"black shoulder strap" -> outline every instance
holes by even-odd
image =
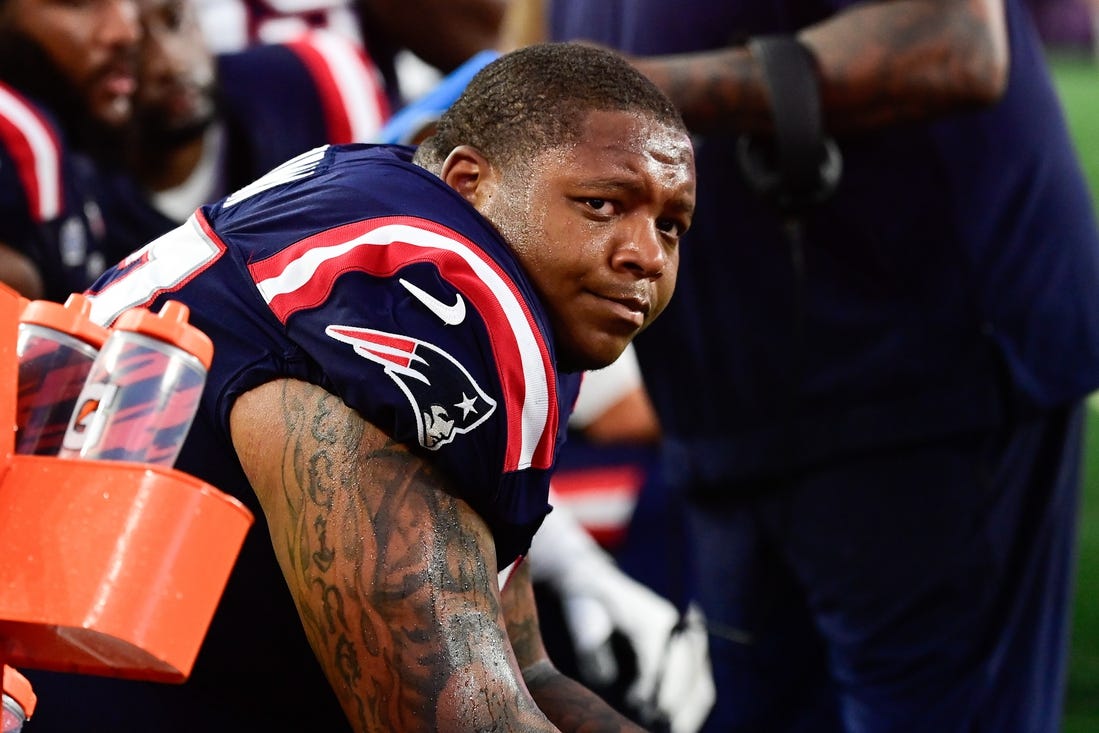
[[[842,163],[836,144],[824,135],[817,78],[813,56],[795,37],[787,35],[754,36],[748,43],[749,50],[759,61],[770,98],[774,125],[774,138],[741,137],[738,150],[741,168],[749,183],[761,194],[772,199],[787,213],[793,213],[830,195],[839,181]]]

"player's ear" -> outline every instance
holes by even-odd
[[[445,183],[456,191],[476,208],[487,197],[495,178],[493,166],[476,148],[464,144],[453,149],[443,163],[440,176]]]

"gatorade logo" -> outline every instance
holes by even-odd
[[[73,422],[72,429],[76,432],[82,434],[86,432],[90,418],[99,407],[100,400],[96,399],[87,399],[78,408]]]
[[[79,453],[85,445],[94,446],[98,443],[108,416],[99,407],[110,405],[114,394],[118,389],[116,385],[97,381],[86,383],[77,401],[77,406],[71,418],[62,443],[62,450]]]

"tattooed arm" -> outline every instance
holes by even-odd
[[[530,577],[529,563],[523,562],[518,567],[502,593],[508,633],[526,683],[538,705],[561,730],[594,733],[598,731],[637,731],[642,730],[618,714],[599,697],[579,683],[560,673],[552,664],[543,645]]]
[[[920,120],[996,101],[1002,93],[1007,79],[1008,51],[1002,0],[891,0],[858,4],[800,32],[797,37],[811,49],[817,59],[823,109],[828,129],[835,134],[863,130],[902,121]],[[745,48],[738,47],[709,52],[635,59],[635,64],[671,97],[692,129],[698,132],[737,132],[766,130],[770,124],[770,105],[763,85],[760,67]]]
[[[336,397],[317,386],[279,379],[240,396],[231,413],[231,430],[236,451],[264,510],[275,552],[311,644],[355,731],[557,731],[531,697],[509,640],[497,580],[494,544],[485,523],[463,502],[449,494],[430,466],[367,422]],[[541,671],[547,664],[540,640],[525,637],[524,659]],[[527,615],[518,627],[538,633],[531,605],[509,604]],[[597,719],[586,717],[584,730],[620,730],[593,726]]]

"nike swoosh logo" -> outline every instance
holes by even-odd
[[[456,294],[456,302],[452,305],[446,304],[417,286],[404,279],[399,279],[400,284],[412,295],[423,304],[434,314],[447,325],[458,325],[464,320],[466,313],[465,301],[460,294]]]

